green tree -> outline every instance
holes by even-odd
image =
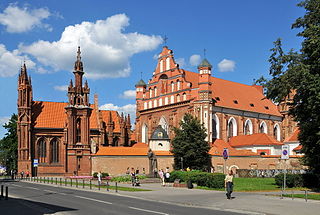
[[[0,163],[7,167],[7,171],[9,171],[13,169],[17,169],[17,149],[18,145],[17,130],[17,115],[13,114],[10,119],[8,123],[6,123],[3,127],[8,130],[7,131],[4,138],[0,140]]]
[[[307,165],[316,173],[320,173],[320,0],[306,0],[299,3],[298,6],[305,8],[306,12],[304,16],[297,19],[291,28],[301,29],[297,36],[304,38],[303,39],[299,53],[292,50],[285,54],[282,48],[280,38],[274,43],[275,47],[271,49],[272,53],[269,60],[270,64],[270,74],[273,78],[265,83],[267,90],[267,96],[276,102],[280,102],[291,92],[295,92],[293,100],[289,105],[291,106],[290,113],[298,123],[300,133],[298,138],[303,147],[304,156],[303,161]]]
[[[174,139],[172,141],[172,148],[171,152],[173,153],[174,157],[174,169],[181,169],[181,158],[183,158],[183,167],[186,168],[188,167],[192,169],[205,170],[209,168],[210,162],[210,156],[208,153],[210,149],[209,144],[205,141],[206,135],[206,129],[201,124],[199,120],[194,117],[190,114],[186,114],[183,119],[180,123],[180,128],[173,128],[175,135]]]

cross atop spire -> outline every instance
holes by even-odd
[[[206,58],[206,51],[205,47],[203,51],[204,54],[204,58]]]
[[[167,45],[168,36],[167,38],[166,34],[163,39],[165,45]]]
[[[74,70],[77,71],[83,71],[83,63],[81,61],[81,53],[80,46],[78,46],[77,57],[77,59],[75,63]]]

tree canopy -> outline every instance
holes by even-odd
[[[183,167],[186,168],[188,167],[192,169],[207,170],[210,164],[210,155],[208,154],[210,147],[207,141],[205,141],[206,136],[206,130],[199,120],[194,117],[190,114],[186,114],[183,119],[180,123],[180,128],[174,128],[175,136],[172,142],[172,148],[171,152],[173,153],[174,157],[174,169],[181,169],[181,157],[183,160]]]
[[[17,169],[17,155],[18,157],[17,149],[18,145],[17,130],[17,115],[13,114],[10,119],[8,123],[7,123],[3,126],[7,131],[4,138],[0,140],[0,163],[6,167],[8,172],[9,171],[13,169]]]
[[[289,104],[291,108],[289,112],[294,118],[298,122],[298,126],[300,131],[298,138],[303,147],[302,151],[305,155],[303,159],[304,163],[310,167],[310,169],[317,173],[320,173],[320,0],[306,0],[299,3],[298,6],[305,8],[306,12],[304,16],[299,18],[293,23],[292,28],[301,30],[297,36],[302,37],[301,49],[297,51],[290,50],[287,54],[282,50],[281,38],[274,42],[274,48],[270,49],[272,53],[269,59],[271,65],[270,70],[271,80],[265,82],[265,86],[267,90],[267,97],[272,99],[276,102],[281,102],[290,92],[294,92],[294,96],[293,101]]]

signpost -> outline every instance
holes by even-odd
[[[285,191],[286,187],[286,160],[289,159],[289,145],[283,145],[282,147],[281,160],[284,160],[284,174],[283,187],[283,191]]]
[[[226,174],[226,170],[225,172],[226,166],[226,162],[229,156],[228,148],[224,148],[222,156],[223,156],[224,160],[224,166],[223,173]]]

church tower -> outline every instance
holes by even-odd
[[[206,141],[211,142],[212,142],[212,109],[213,101],[212,103],[211,77],[211,72],[212,66],[206,58],[202,60],[202,61],[198,67],[199,74],[199,78],[198,82],[199,86],[199,90],[197,102],[195,102],[195,112],[201,123],[203,123],[207,131],[207,136]]]
[[[89,96],[90,90],[86,81],[83,87],[83,64],[81,60],[81,54],[80,47],[78,47],[77,55],[77,59],[74,66],[74,75],[75,83],[74,86],[71,79],[68,89],[68,98],[69,102],[67,107],[65,107],[67,116],[67,145],[66,174],[85,175],[91,175],[91,163],[89,159],[90,155],[90,128],[89,122],[92,110],[89,103]]]
[[[32,96],[32,92],[31,77],[28,77],[27,73],[27,69],[25,63],[24,63],[19,74],[18,81],[18,99],[17,103],[18,107],[17,133],[18,139],[18,172],[24,171],[24,172],[28,171],[32,173],[32,168],[31,145],[31,116]]]

